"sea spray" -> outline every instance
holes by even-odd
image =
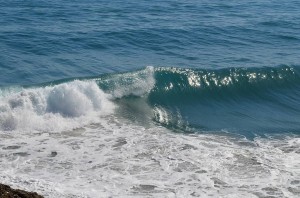
[[[60,84],[53,86],[48,86],[44,87],[23,89],[20,91],[13,91],[9,94],[6,94],[0,98],[0,130],[13,130],[28,131],[32,130],[45,131],[57,131],[68,130],[82,126],[83,126],[96,120],[98,116],[104,115],[109,112],[111,112],[114,107],[113,103],[109,101],[110,96],[104,93],[97,85],[94,81],[74,81],[66,83]]]

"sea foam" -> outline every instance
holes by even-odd
[[[54,131],[69,130],[80,127],[91,122],[96,122],[97,117],[112,112],[114,105],[110,100],[111,96],[103,92],[94,81],[80,81],[76,80],[74,81],[53,86],[25,89],[7,92],[0,97],[0,130],[4,130],[8,131],[17,130],[27,131],[31,130],[44,131]]]

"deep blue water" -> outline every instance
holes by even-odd
[[[102,79],[113,78],[120,73],[130,74],[133,82],[137,74],[149,65],[154,67],[155,86],[147,92],[148,96],[142,98],[151,109],[163,109],[170,118],[167,122],[155,113],[151,117],[153,121],[171,128],[187,131],[191,129],[201,131],[227,131],[245,134],[268,133],[279,133],[283,132],[300,134],[300,76],[299,72],[300,52],[300,1],[282,0],[217,1],[165,0],[142,1],[64,0],[43,1],[19,0],[4,1],[0,0],[0,86],[4,89],[9,86],[33,86],[55,81],[59,83],[69,79],[79,78],[83,79],[96,77]],[[116,102],[120,104],[140,100],[132,96],[127,96]],[[108,92],[114,89],[100,80],[99,87]],[[118,86],[128,85],[122,81]]]

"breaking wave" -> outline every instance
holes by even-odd
[[[21,89],[5,91],[0,98],[0,130],[5,130],[9,131],[14,130],[23,130],[27,131],[31,130],[46,131],[57,131],[68,130],[82,126],[91,122],[95,121],[96,117],[111,112],[114,106],[112,102],[109,101],[109,95],[104,93],[97,85],[94,81],[76,81],[50,86],[35,88]]]
[[[0,97],[0,130],[7,131],[56,131],[71,130],[92,123],[98,122],[101,116],[116,113],[115,109],[118,108],[120,117],[126,115],[133,120],[139,120],[143,123],[154,122],[170,128],[188,131],[193,127],[197,130],[220,131],[238,131],[238,133],[244,133],[274,132],[274,130],[288,132],[299,132],[300,108],[300,74],[298,67],[282,66],[281,67],[249,68],[231,68],[214,70],[202,69],[191,69],[160,67],[147,67],[143,69],[126,73],[108,74],[97,77],[78,80],[68,80],[40,85],[41,86],[11,88],[7,87],[1,88]]]

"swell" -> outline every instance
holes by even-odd
[[[267,93],[290,89],[295,89],[299,87],[300,79],[300,71],[299,67],[281,66],[279,67],[249,68],[229,68],[216,70],[194,69],[164,68],[157,68],[155,74],[156,83],[150,94],[150,100],[171,103],[180,101],[181,102],[195,100],[199,101],[208,100],[234,100],[238,97],[263,97]]]
[[[259,134],[290,132],[299,134],[300,130],[300,73],[299,67],[283,66],[277,67],[251,68],[231,68],[215,70],[197,69],[157,68],[155,74],[156,84],[149,94],[148,99],[149,104],[154,107],[154,120],[162,124],[167,127],[187,131],[223,131],[239,133],[249,137]]]
[[[248,136],[256,134],[277,133],[287,132],[300,133],[300,69],[296,66],[280,66],[278,67],[248,68],[230,68],[213,70],[211,69],[189,69],[165,67],[147,67],[146,69],[127,73],[110,75],[98,78],[97,82],[100,87],[116,99],[123,110],[121,114],[127,116],[133,121],[139,120],[144,124],[146,120],[152,120],[159,124],[172,129],[186,132],[203,131],[225,131],[234,132]]]

